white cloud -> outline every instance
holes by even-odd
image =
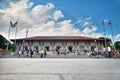
[[[115,37],[116,41],[120,41],[120,34],[117,34]]]
[[[3,27],[1,28],[4,28],[4,32],[2,32],[0,33],[7,37],[8,28],[9,22],[9,18],[12,17],[12,19],[15,23],[16,19],[18,19],[18,31],[17,38],[24,37],[25,37],[25,33],[27,28],[29,28],[29,31],[28,36],[38,36],[42,35],[43,36],[48,35],[46,36],[51,35],[79,35],[80,31],[79,30],[74,28],[74,24],[72,24],[72,20],[64,20],[59,22],[53,21],[53,19],[58,20],[60,18],[64,17],[64,16],[60,10],[55,10],[55,8],[54,4],[50,3],[49,3],[45,5],[38,5],[34,7],[33,7],[30,12],[28,12],[28,8],[32,8],[31,7],[33,4],[34,3],[27,4],[28,0],[22,0],[16,3],[12,3],[11,1],[10,6],[10,7],[5,10],[0,10],[0,12],[4,14],[1,18],[2,22],[3,22],[5,27]],[[10,38],[14,38],[15,28],[11,28],[11,31]],[[1,25],[3,26],[3,25],[1,22],[0,25]],[[7,25],[6,23],[7,21]]]
[[[90,26],[91,23],[86,21],[83,23],[83,27],[87,27]]]
[[[37,5],[31,9],[31,8],[34,3],[32,3],[32,2],[28,4],[28,0],[20,0],[20,1],[15,3],[11,2],[10,3],[10,7],[6,8],[8,9],[0,10],[0,28],[0,34],[4,35],[7,39],[8,31],[8,29],[10,18],[15,22],[18,18],[18,29],[17,38],[25,37],[25,33],[27,28],[29,28],[28,36],[61,36],[69,36],[67,35],[74,36],[80,36],[80,35],[84,36],[97,37],[102,35],[100,33],[96,33],[97,29],[97,26],[93,26],[90,21],[91,19],[91,17],[79,19],[78,23],[82,23],[82,27],[84,27],[83,31],[78,29],[74,28],[75,24],[73,24],[72,20],[63,20],[59,22],[57,21],[59,18],[63,18],[64,16],[61,10],[55,10],[55,8],[54,4],[50,3],[49,3],[45,5]],[[14,38],[15,28],[11,28],[11,31],[10,38]],[[90,26],[91,28],[87,27]],[[27,10],[29,9],[30,11]]]
[[[86,18],[81,17],[81,19],[80,17],[76,23],[81,25],[80,26],[84,27],[88,27],[91,26],[92,23],[89,21],[93,18],[91,17]]]
[[[56,22],[59,18],[63,18],[64,16],[60,10],[58,10],[54,12],[54,18],[53,18]]]
[[[82,22],[83,21],[79,19],[76,23],[78,24]]]
[[[83,33],[87,35],[93,33],[98,29],[96,28],[98,27],[94,26],[90,28],[88,27],[84,28]]]
[[[28,7],[31,8],[32,7],[34,3],[33,2],[29,2]]]
[[[31,11],[30,15],[32,22],[33,20],[32,24],[34,22],[34,24],[40,24],[46,22],[51,18],[52,18],[52,14],[51,16],[52,12],[53,8],[54,10],[54,5],[50,3],[46,5],[39,5],[34,7]],[[27,20],[26,19],[26,21],[27,21]],[[35,20],[36,21],[34,21],[34,20]],[[31,22],[30,21],[30,23],[31,23]]]
[[[93,18],[91,17],[87,17],[89,18],[85,18],[85,20],[91,20]]]
[[[120,40],[120,34],[118,34],[117,33],[116,38],[119,38]]]

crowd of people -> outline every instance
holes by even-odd
[[[35,53],[32,49],[28,49],[24,50],[19,50],[18,53],[18,57],[24,56],[22,57],[28,57],[32,58],[34,53],[35,55],[37,53],[38,56],[39,54],[40,58],[46,58],[47,52],[46,54],[46,50],[42,49],[38,51],[38,49]]]
[[[101,55],[105,57],[106,58],[115,58],[119,57],[119,54],[114,47],[107,46],[109,47],[105,48],[105,46],[102,51],[97,50],[96,48],[92,51],[91,55],[94,56],[99,57],[99,55]]]
[[[108,46],[107,48],[103,48],[102,50],[97,49],[99,48],[95,48],[92,50],[87,50],[79,51],[77,50],[73,52],[68,52],[70,51],[66,52],[68,51],[62,51],[58,49],[57,49],[53,51],[53,54],[55,54],[59,56],[60,55],[65,55],[73,53],[76,54],[80,55],[83,54],[88,54],[89,57],[94,56],[99,58],[101,56],[105,58],[116,58],[120,57],[120,56],[117,51],[116,51],[114,47],[110,47]],[[20,57],[25,56],[23,57],[28,57],[32,58],[34,54],[36,54],[41,58],[46,58],[47,52],[47,50],[45,49],[37,50],[27,49],[25,50],[19,50],[18,53],[19,58]]]

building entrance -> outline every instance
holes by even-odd
[[[38,47],[35,47],[36,50],[38,50]]]
[[[28,47],[26,46],[24,46],[24,50],[28,50]]]
[[[48,52],[49,50],[49,46],[46,46],[45,48]]]
[[[91,47],[91,51],[95,51],[94,50],[96,47],[96,45],[92,45]]]
[[[71,53],[72,51],[72,46],[69,46],[68,49]]]
[[[59,50],[60,48],[61,47],[57,46],[56,49]]]

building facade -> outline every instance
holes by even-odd
[[[104,46],[104,40],[102,39],[97,38],[93,38],[81,36],[37,36],[35,37],[30,37],[26,38],[16,39],[16,43],[17,50],[26,50],[31,48],[32,50],[36,51],[42,49],[46,49],[48,51],[53,51],[57,50],[61,51],[72,52],[78,51],[80,52],[86,50],[94,50],[94,48],[102,49]],[[14,42],[15,40],[13,39],[14,40],[10,40]]]

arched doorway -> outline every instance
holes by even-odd
[[[46,45],[45,48],[47,51],[50,51],[50,46],[48,45]]]
[[[69,52],[73,52],[73,46],[71,44],[69,47],[68,45],[68,50]]]
[[[36,47],[35,45],[35,50],[39,50],[37,45]]]
[[[22,49],[24,51],[28,50],[28,46],[26,45],[24,45]]]
[[[56,50],[60,50],[61,46],[60,45],[56,45]]]
[[[94,50],[96,47],[96,45],[92,45],[91,47],[91,51],[95,51]]]
[[[39,50],[39,46],[38,45],[34,45],[34,50],[38,51]]]

